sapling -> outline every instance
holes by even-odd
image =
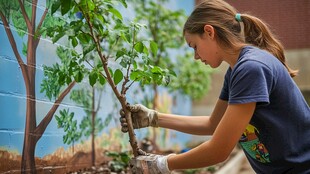
[[[91,1],[87,0],[57,0],[52,6],[51,12],[57,15],[56,11],[60,10],[61,16],[66,23],[65,25],[57,26],[47,29],[48,36],[53,37],[53,42],[57,42],[62,38],[68,38],[72,47],[76,50],[74,59],[72,65],[80,72],[75,72],[79,82],[86,73],[88,76],[89,82],[92,86],[98,82],[103,85],[107,82],[115,95],[125,113],[126,118],[128,122],[128,126],[129,140],[135,157],[139,155],[145,155],[145,153],[139,149],[131,121],[131,114],[127,108],[128,103],[126,97],[127,92],[134,82],[138,82],[142,85],[153,83],[160,85],[167,83],[168,76],[172,74],[169,70],[156,66],[151,65],[149,59],[150,51],[153,55],[157,53],[157,46],[155,42],[148,40],[141,41],[137,39],[137,34],[144,26],[138,23],[130,22],[125,21],[120,11],[115,8],[122,4],[126,9],[127,5],[125,0],[100,0],[95,0]],[[87,59],[87,55],[91,52],[95,52],[101,61],[95,66]],[[79,68],[82,64],[88,68]],[[78,50],[82,50],[80,54]]]

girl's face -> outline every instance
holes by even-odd
[[[213,68],[217,68],[222,62],[221,56],[219,54],[219,49],[218,45],[214,36],[214,29],[211,25],[206,25],[204,28],[204,33],[201,35],[196,34],[192,34],[185,32],[184,36],[187,43],[188,43],[189,47],[193,48],[195,52],[195,54],[194,58],[198,60],[199,59],[200,60],[207,65],[209,65]]]

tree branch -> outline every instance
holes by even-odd
[[[107,63],[107,58],[103,55],[102,54],[100,47],[99,39],[95,36],[93,29],[93,27],[90,21],[89,16],[88,14],[84,13],[83,8],[82,10],[80,6],[79,9],[82,13],[84,17],[85,15],[85,19],[89,27],[90,31],[90,35],[96,46],[97,53],[98,53],[101,60],[103,64]]]
[[[46,8],[42,16],[38,25],[36,29],[36,31],[35,38],[36,36],[35,43],[35,47],[36,49],[40,40],[41,34],[40,35],[40,30],[42,26],[44,20],[45,20],[48,10],[48,8]]]
[[[33,0],[32,5],[32,14],[31,18],[32,28],[35,29],[36,15],[37,4],[38,0]]]
[[[39,124],[35,130],[36,140],[37,142],[40,139],[46,129],[53,117],[60,104],[68,93],[69,93],[76,83],[77,82],[73,81],[67,87],[59,96],[52,107],[46,115]]]
[[[29,80],[28,76],[28,72],[27,67],[23,61],[18,51],[17,47],[16,42],[13,35],[10,27],[7,20],[1,11],[0,12],[0,16],[3,22],[5,30],[7,34],[7,35],[15,56],[19,65],[21,68],[22,74],[24,78],[24,80],[28,82]]]
[[[29,17],[28,17],[25,9],[24,4],[21,0],[18,0],[19,3],[21,8],[22,14],[26,22],[28,30],[30,27],[31,29],[31,23]]]

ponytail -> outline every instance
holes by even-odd
[[[281,61],[281,63],[285,66],[289,73],[291,77],[295,77],[299,71],[291,69],[286,63],[286,61],[284,53],[284,49],[281,43],[277,40],[268,27],[264,22],[257,18],[253,16],[246,14],[242,14],[240,17],[244,25],[244,30],[245,42],[251,44],[260,48],[266,50],[272,54]]]

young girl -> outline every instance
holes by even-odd
[[[149,126],[167,128],[195,135],[212,135],[211,139],[185,153],[165,156],[158,155],[140,156],[135,159],[134,170],[139,168],[137,161],[146,161],[151,172],[169,174],[172,170],[181,169],[200,168],[222,162],[228,157],[238,142],[256,173],[268,174],[272,173],[279,174],[286,173],[303,174],[310,173],[310,109],[292,78],[298,73],[287,66],[282,45],[273,35],[268,28],[259,18],[246,14],[238,14],[234,8],[222,0],[208,0],[197,6],[185,23],[183,32],[186,41],[195,51],[195,58],[205,64],[215,68],[219,67],[223,61],[230,65],[224,78],[224,83],[219,97],[211,116],[182,116],[160,113],[139,104],[127,107],[132,112],[133,128],[141,128]],[[122,131],[126,132],[128,128],[122,111],[121,114]]]

